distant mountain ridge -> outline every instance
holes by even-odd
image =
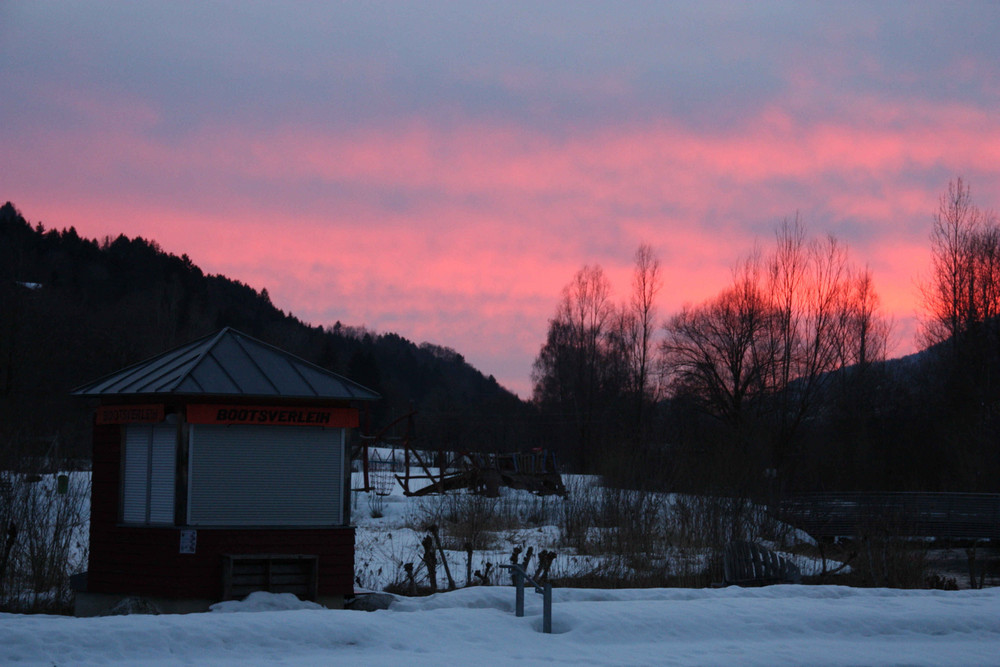
[[[238,280],[205,273],[185,255],[177,256],[163,251],[155,241],[121,235],[101,241],[81,238],[73,226],[59,231],[31,225],[10,201],[0,207],[0,386],[0,443],[62,437],[64,447],[80,449],[86,430],[79,422],[80,408],[68,399],[72,387],[230,325],[380,392],[383,398],[366,417],[372,430],[415,408],[419,435],[426,447],[513,449],[532,444],[534,419],[532,407],[468,364],[459,352],[429,343],[416,344],[394,333],[380,333],[338,322],[327,328],[307,324],[273,305],[265,288],[259,292]]]

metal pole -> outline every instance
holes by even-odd
[[[517,617],[524,617],[524,572],[518,567],[513,568],[514,574],[514,581],[516,588],[516,602],[515,609]]]
[[[550,582],[546,581],[544,584],[543,595],[543,633],[552,634],[552,586]]]

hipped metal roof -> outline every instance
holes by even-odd
[[[75,389],[72,394],[86,397],[195,396],[346,400],[378,400],[378,394],[350,380],[233,329],[226,328],[217,333],[187,344]]]

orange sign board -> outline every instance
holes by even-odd
[[[96,421],[98,425],[135,423],[157,423],[163,421],[165,414],[165,408],[163,404],[147,404],[143,405],[110,405],[98,406],[96,414]]]
[[[358,410],[351,408],[292,407],[196,404],[187,406],[187,422],[198,424],[247,424],[301,426],[317,426],[341,428],[356,428],[359,424]]]

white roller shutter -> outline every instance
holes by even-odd
[[[126,429],[123,478],[123,497],[122,520],[127,523],[147,523],[147,501],[151,430],[149,426],[129,425]]]
[[[176,426],[169,424],[131,424],[126,427],[122,491],[122,520],[127,523],[158,524],[174,524],[176,452]]]
[[[189,442],[189,524],[224,526],[325,526],[342,524],[344,430],[304,426],[220,425],[193,425]]]

